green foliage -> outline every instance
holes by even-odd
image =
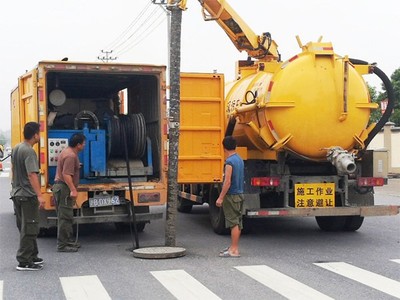
[[[397,101],[396,100],[395,108],[400,108],[399,99],[400,101],[400,68],[399,68],[395,70],[391,77],[391,81],[393,86],[395,97]]]
[[[395,126],[400,126],[400,67],[391,75],[391,81],[394,89],[395,101],[394,110],[391,116],[390,115],[389,121],[395,123]],[[378,93],[375,87],[372,87],[368,85],[368,87],[371,97],[371,101],[380,104],[382,100],[387,99],[387,94],[383,85],[383,91]],[[370,122],[378,122],[382,114],[380,108],[372,111],[371,114]]]
[[[397,68],[391,76],[391,80],[394,92],[395,99],[394,110],[389,120],[390,121],[396,124],[394,125],[396,126],[400,126],[400,68]]]
[[[377,123],[381,117],[382,115],[380,108],[371,110],[370,123]],[[371,99],[371,102],[380,104],[380,102],[378,99],[378,92],[377,92],[375,87],[373,87],[368,84],[367,83]]]

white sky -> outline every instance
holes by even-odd
[[[10,92],[17,84],[17,78],[27,70],[31,69],[41,60],[57,60],[67,56],[70,61],[97,61],[97,56],[101,55],[100,50],[112,50],[106,48],[122,34],[152,0],[111,1],[97,0],[40,0],[34,1],[23,0],[19,1],[3,1],[0,13],[0,33],[2,65],[0,76],[0,98],[3,104],[0,113],[0,128],[3,130],[11,128],[10,111]],[[278,1],[262,0],[227,0],[230,4],[256,33],[269,32],[277,43],[283,60],[287,59],[300,52],[295,36],[299,35],[304,44],[310,41],[315,41],[322,35],[325,41],[332,41],[336,53],[376,63],[390,77],[394,70],[400,67],[400,0],[301,0],[282,0]],[[183,13],[181,70],[191,72],[211,72],[215,70],[225,74],[226,80],[233,80],[236,60],[247,58],[245,53],[239,53],[217,23],[202,21],[201,7],[197,0],[188,0],[188,10]],[[149,31],[139,35],[142,29],[136,29],[137,33],[125,45],[124,53],[118,56],[117,62],[161,64],[166,65],[168,61],[167,20],[159,7],[153,14],[154,24],[145,23]],[[367,75],[366,80],[376,86],[380,86],[379,81],[374,79],[374,75]],[[162,22],[155,30],[150,31],[158,22]],[[153,10],[154,5],[150,5],[149,13]],[[135,25],[142,24],[143,19]],[[135,43],[135,47],[127,47]]]

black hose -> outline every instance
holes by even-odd
[[[78,112],[74,120],[74,129],[79,129],[79,122],[81,119],[85,119],[88,117],[90,117],[94,123],[95,129],[99,129],[99,122],[97,116],[92,112],[87,110],[83,110],[83,111]]]
[[[372,140],[376,135],[376,134],[380,132],[384,125],[387,123],[394,108],[395,98],[394,92],[392,84],[390,80],[382,70],[375,66],[372,66],[374,74],[376,74],[382,81],[385,87],[388,99],[388,103],[385,111],[376,125],[370,133],[364,143],[366,148]],[[369,65],[368,62],[356,59],[350,59],[350,63],[358,65]]]
[[[0,158],[0,162],[2,162],[7,159],[7,158],[11,156],[11,154],[7,155],[7,156],[2,158],[1,160]]]
[[[132,182],[129,161],[127,136],[126,127],[122,126],[122,132],[121,130],[123,148],[124,148],[125,159],[127,170],[129,188],[130,198],[128,210],[130,219],[130,231],[132,239],[132,244],[133,242],[133,238],[132,234],[134,233],[135,237],[135,241],[136,247],[133,243],[133,249],[138,249],[139,247],[139,241],[136,218],[134,201],[133,194]],[[132,223],[133,225],[133,231],[132,228]]]
[[[233,134],[234,128],[236,124],[236,119],[235,117],[231,117],[229,120],[228,125],[225,132],[225,137],[227,136],[231,136]]]
[[[146,132],[146,123],[143,114],[139,113],[140,114],[122,115],[117,116],[119,117],[114,117],[108,120],[108,147],[109,151],[108,156],[110,158],[124,157],[122,138],[121,140],[124,131],[126,133],[128,152],[129,158],[141,158],[145,154],[147,133]]]

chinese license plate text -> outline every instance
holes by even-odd
[[[100,207],[107,206],[118,205],[122,204],[120,202],[119,196],[117,196],[113,195],[115,196],[97,197],[93,198],[89,198],[89,206],[92,207]]]

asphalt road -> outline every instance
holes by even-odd
[[[313,218],[277,218],[265,220],[256,223],[252,232],[241,237],[241,258],[220,258],[217,253],[229,243],[229,236],[219,236],[213,233],[209,224],[207,206],[194,207],[192,214],[179,214],[177,224],[177,244],[187,249],[186,257],[163,260],[150,260],[134,258],[128,249],[134,245],[130,232],[124,233],[118,232],[112,224],[79,226],[79,237],[82,247],[78,253],[57,253],[55,236],[39,238],[40,255],[45,261],[44,270],[36,272],[17,272],[15,256],[18,243],[18,235],[11,203],[8,199],[10,183],[5,174],[9,171],[5,163],[5,170],[0,176],[0,299],[177,299],[338,299],[391,299],[400,298],[400,216],[366,218],[359,232],[329,233],[320,231]],[[165,228],[163,219],[147,225],[143,233],[139,234],[140,247],[164,245]],[[377,204],[400,204],[400,179],[391,179],[388,186],[376,189]]]

